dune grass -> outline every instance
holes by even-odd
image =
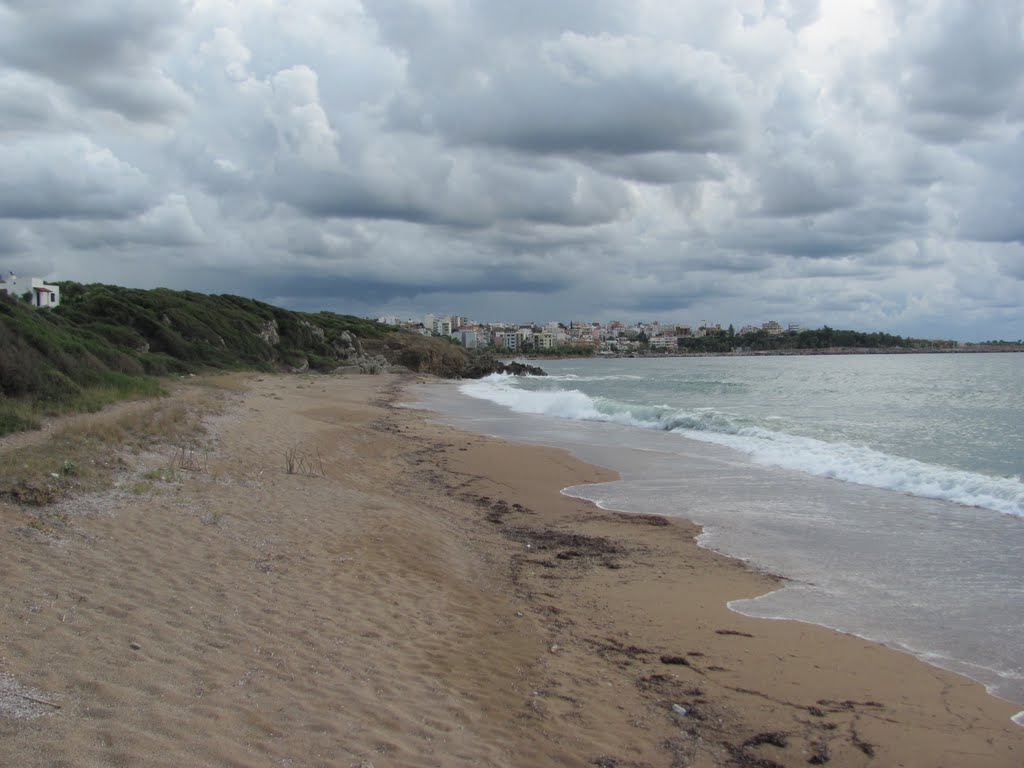
[[[240,387],[239,381],[222,381],[212,384],[201,382],[173,396],[123,404],[110,410],[71,417],[48,436],[31,444],[0,452],[0,498],[28,506],[45,506],[73,493],[102,491],[111,487],[118,473],[127,468],[127,456],[143,450],[166,449],[170,458],[178,446],[194,444],[204,436],[203,417],[222,407],[224,387]]]
[[[160,377],[189,377],[208,371],[270,371],[305,368],[321,371],[333,371],[352,349],[351,337],[382,340],[391,330],[371,320],[325,312],[315,314],[295,312],[237,296],[209,295],[164,289],[142,290],[106,285],[62,282],[62,305],[53,309],[37,310],[3,292],[0,296],[0,436],[38,427],[46,416],[95,412],[116,401],[158,395],[162,388]]]

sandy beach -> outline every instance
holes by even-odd
[[[560,494],[561,487],[615,478],[558,450],[511,444],[437,425],[425,412],[398,407],[411,377],[253,376],[241,391],[223,390],[223,412],[210,417],[202,448],[185,467],[175,443],[127,455],[115,490],[61,502],[62,527],[33,526],[34,510],[0,501],[0,766],[596,766],[1007,766],[1024,765],[1024,730],[1009,720],[1019,707],[989,696],[979,684],[865,640],[797,622],[753,620],[728,611],[726,601],[769,592],[779,581],[695,545],[698,528],[685,520],[618,514]],[[45,431],[6,442],[0,452],[48,439]]]

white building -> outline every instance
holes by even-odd
[[[51,308],[60,305],[60,290],[59,286],[45,283],[43,279],[39,278],[31,278],[31,289],[32,293],[31,302],[34,306]]]
[[[60,305],[60,287],[54,284],[48,284],[41,278],[31,278],[28,286],[30,295],[29,302],[33,307],[42,308],[52,308]],[[5,292],[16,298],[20,298],[24,284],[20,283],[12,271],[5,277],[0,277],[0,292]]]

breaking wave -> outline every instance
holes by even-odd
[[[688,438],[723,445],[743,453],[758,463],[928,498],[938,499],[1024,517],[1024,482],[1019,478],[1003,478],[944,467],[884,453],[869,447],[821,440],[769,429],[715,409],[680,410],[667,406],[640,405],[591,396],[574,389],[559,389],[535,391],[518,389],[507,375],[494,375],[481,380],[463,384],[459,388],[464,394],[493,402],[516,412],[574,420],[597,421],[677,433]]]

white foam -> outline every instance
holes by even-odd
[[[601,421],[673,432],[689,438],[723,445],[746,454],[755,462],[849,482],[972,506],[1024,517],[1024,485],[1019,478],[1003,478],[944,467],[884,453],[869,447],[820,440],[744,424],[737,417],[711,409],[684,411],[665,406],[638,405],[591,397],[575,389],[526,390],[515,387],[510,376],[496,375],[460,386],[464,394],[494,402],[517,412],[576,420]]]

